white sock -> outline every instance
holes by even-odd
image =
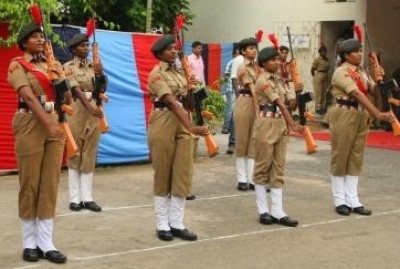
[[[179,197],[173,196],[172,195],[171,200],[169,212],[169,223],[171,228],[179,229],[183,229],[185,228],[183,223],[184,211],[186,200],[187,199]]]
[[[362,206],[362,205],[359,200],[358,193],[358,184],[359,178],[358,176],[354,176],[346,175],[344,181],[345,196],[347,205],[351,207],[352,208],[354,208]]]
[[[69,192],[70,202],[73,203],[79,204],[81,200],[80,193],[80,174],[79,170],[75,169],[68,169],[68,178]]]
[[[23,219],[22,221],[21,219],[22,231],[22,236],[23,244],[23,248],[36,249],[36,232],[37,234],[36,227],[36,219]]]
[[[44,252],[46,252],[52,250],[57,250],[53,244],[53,237],[52,239],[53,233],[54,219],[38,219],[38,223],[37,221],[38,226],[37,241],[37,246]]]
[[[254,185],[253,179],[254,163],[254,159],[252,158],[247,158],[247,164],[246,162],[247,172],[246,170],[247,178],[247,182]]]
[[[237,175],[237,179],[239,183],[246,183],[247,181],[246,173],[247,174],[246,168],[247,170],[246,163],[246,158],[242,157],[237,157],[236,160]]]
[[[266,189],[265,186],[257,184],[255,184],[256,203],[257,205],[258,212],[260,215],[265,213],[269,213],[267,197]]]
[[[344,177],[342,176],[335,176],[331,175],[331,188],[332,190],[334,203],[335,207],[342,205],[346,205],[345,194],[345,190]]]
[[[157,230],[162,230],[169,231],[170,229],[168,217],[169,210],[170,198],[169,197],[155,196],[154,198],[154,202],[156,218],[156,224]]]
[[[286,216],[285,212],[283,211],[282,200],[282,188],[271,188],[271,199],[272,203],[271,210],[271,215],[276,218],[279,219],[280,219]]]
[[[85,202],[89,202],[94,201],[92,195],[92,186],[93,176],[93,172],[88,172],[90,173],[81,173],[81,191],[82,201]]]

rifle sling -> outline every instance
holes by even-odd
[[[53,86],[51,81],[46,75],[46,74],[39,70],[32,64],[27,61],[24,58],[20,57],[15,59],[20,64],[37,79],[49,99],[49,101],[53,101],[55,100]]]

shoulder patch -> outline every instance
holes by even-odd
[[[161,81],[161,76],[159,75],[157,75],[151,79],[151,83],[155,83],[159,81],[160,79]]]
[[[270,87],[270,85],[268,84],[263,84],[261,88],[263,91],[267,91]]]
[[[12,62],[9,67],[8,72],[11,73],[18,69],[20,66],[17,62]]]

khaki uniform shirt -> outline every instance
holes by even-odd
[[[329,60],[324,58],[320,56],[313,61],[312,68],[316,70],[316,72],[326,73],[327,74],[329,70],[330,64]]]

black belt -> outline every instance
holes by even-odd
[[[329,71],[327,70],[317,70],[317,72],[323,73],[327,73]]]
[[[342,105],[349,106],[357,108],[359,105],[360,104],[356,101],[346,100],[340,99],[338,99],[336,100],[337,104]]]
[[[269,112],[271,112],[276,113],[277,111],[277,106],[269,104],[264,104],[266,105],[260,105],[259,107],[260,111]]]
[[[242,90],[241,91],[240,89],[239,94],[246,94],[251,96],[252,94],[253,93],[249,90],[245,89]]]
[[[164,103],[160,101],[155,101],[157,102],[153,102],[154,106],[154,108],[167,108],[167,107]]]

